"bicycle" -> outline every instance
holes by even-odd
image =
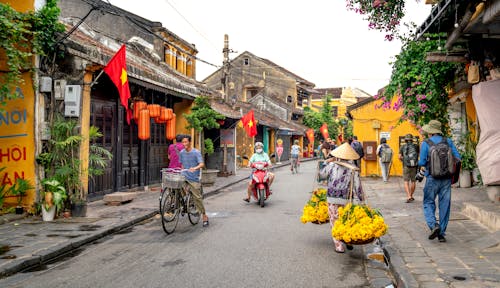
[[[187,213],[190,223],[195,226],[200,220],[200,213],[195,204],[190,190],[190,186],[181,172],[186,170],[167,168],[161,169],[162,179],[162,191],[159,200],[160,209],[159,209],[161,217],[163,230],[168,234],[170,234],[174,232],[180,217],[178,215],[183,216]]]
[[[298,172],[299,163],[299,159],[297,158],[292,157],[291,160],[291,168],[292,174],[297,174]]]

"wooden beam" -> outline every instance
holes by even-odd
[[[466,58],[462,55],[450,55],[445,53],[441,53],[431,52],[426,54],[426,61],[431,62],[453,62],[466,63],[468,62]]]

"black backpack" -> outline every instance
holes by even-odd
[[[403,164],[408,167],[416,167],[418,164],[418,148],[416,144],[412,143],[406,143],[402,150],[403,158]]]
[[[448,143],[446,137],[442,137],[442,141],[436,144],[429,139],[425,140],[429,146],[428,158],[429,168],[429,173],[433,178],[438,179],[445,179],[450,178],[456,169],[455,160],[452,154],[451,148]]]

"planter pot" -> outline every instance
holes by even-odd
[[[74,217],[85,217],[87,212],[87,203],[85,202],[73,203],[71,205],[71,216]]]
[[[15,210],[15,214],[19,214],[17,215],[23,214],[24,210],[23,207],[16,207]]]
[[[467,170],[462,170],[461,172],[460,170],[459,181],[459,186],[462,188],[467,188],[471,187],[471,180],[472,182],[471,175],[471,171]]]
[[[211,186],[215,183],[219,170],[213,169],[205,169],[207,170],[202,170],[202,174],[201,183],[203,186]]]
[[[43,206],[42,209],[42,217],[43,221],[53,221],[55,216],[56,208],[57,207],[53,206],[47,211]]]

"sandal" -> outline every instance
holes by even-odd
[[[343,243],[339,241],[340,242],[334,242],[335,248],[335,252],[340,253],[345,253],[345,249]]]
[[[209,226],[209,222],[208,219],[204,221],[203,222],[203,227],[208,227]]]
[[[248,198],[243,198],[243,202],[244,201],[248,203],[250,202],[250,199]]]

